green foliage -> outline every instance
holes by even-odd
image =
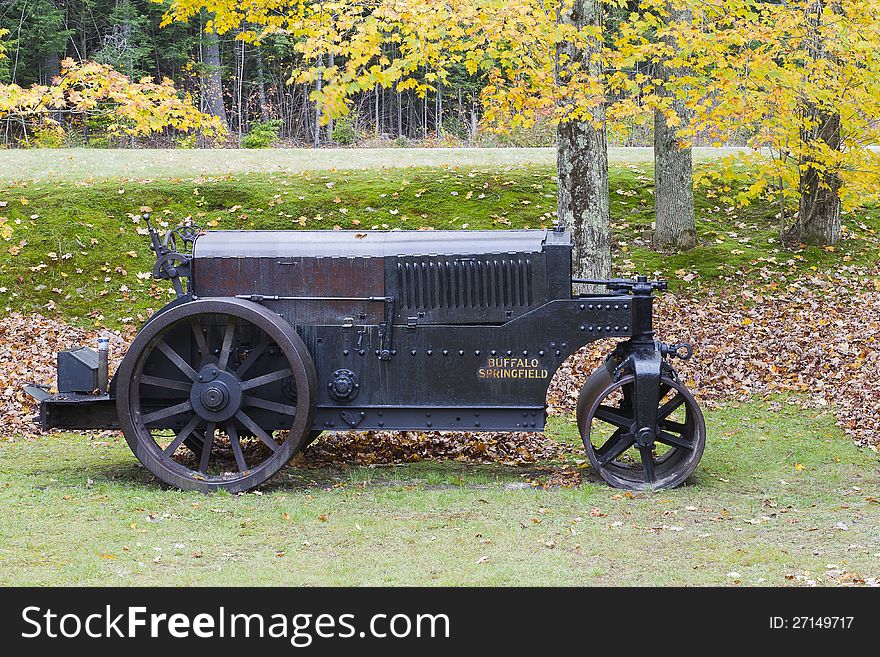
[[[442,131],[445,136],[451,136],[461,141],[467,141],[470,136],[470,129],[468,125],[460,116],[453,115],[444,117],[442,124]]]
[[[330,138],[336,143],[342,145],[352,145],[358,142],[360,136],[356,127],[356,117],[352,116],[345,116],[336,121]]]
[[[94,54],[93,60],[110,65],[117,70],[135,79],[147,75],[151,64],[150,59],[154,48],[149,31],[151,26],[149,18],[138,9],[133,0],[120,0],[113,8],[108,17],[109,30],[104,36],[104,46]]]
[[[10,71],[8,57],[6,56],[7,46],[5,40],[8,36],[8,30],[0,28],[0,83],[7,82]]]
[[[19,55],[15,61],[16,81],[20,84],[46,83],[51,75],[58,73],[58,64],[66,52],[66,45],[75,31],[66,26],[65,11],[57,6],[52,0],[12,0],[4,5],[4,10],[0,16],[0,27],[9,29],[10,50],[16,50]]]
[[[278,139],[280,130],[283,123],[279,120],[270,120],[253,124],[250,132],[241,139],[240,147],[248,149],[270,148]]]
[[[549,113],[544,112],[536,114],[534,121],[528,124],[522,124],[505,131],[484,133],[479,136],[480,145],[491,147],[554,147],[556,143],[556,125]]]
[[[89,148],[98,149],[110,149],[114,147],[113,141],[108,135],[99,134],[99,135],[90,137],[85,145]]]
[[[51,127],[42,127],[35,130],[32,137],[31,145],[36,148],[52,148],[54,149],[61,148],[65,145],[64,140],[64,133]]]
[[[193,134],[184,134],[176,137],[174,144],[177,149],[191,150],[197,147],[199,139],[197,135]]]

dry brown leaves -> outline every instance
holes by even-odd
[[[701,402],[711,407],[728,400],[741,400],[778,393],[795,393],[799,404],[816,408],[825,407],[837,411],[838,423],[858,444],[880,444],[880,293],[874,277],[860,280],[812,278],[794,283],[785,288],[773,289],[772,285],[759,292],[746,289],[711,293],[698,299],[666,294],[657,300],[655,333],[666,342],[689,341],[695,346],[695,356],[690,362],[672,361],[675,367]],[[552,412],[573,412],[580,386],[610,347],[606,345],[590,345],[570,359],[552,382],[548,398]]]
[[[713,292],[698,299],[666,294],[657,300],[657,335],[667,342],[688,341],[695,345],[695,357],[689,362],[674,361],[675,366],[702,403],[712,406],[728,401],[788,392],[795,393],[799,404],[836,410],[840,427],[859,444],[880,444],[880,293],[873,278],[837,279],[816,278],[798,281],[785,287],[765,286],[760,292],[747,289]],[[539,433],[518,433],[353,432],[325,435],[301,459],[304,467],[343,462],[374,464],[440,459],[526,465],[562,457],[567,448]],[[36,433],[30,419],[37,409],[21,388],[25,383],[53,383],[56,351],[79,344],[94,345],[100,331],[76,329],[45,316],[12,314],[0,321],[0,406],[7,434]],[[581,384],[613,346],[608,340],[589,345],[564,363],[550,385],[548,403],[551,414],[572,413]],[[111,338],[114,365],[120,359],[134,330],[122,333],[101,332]]]
[[[111,347],[111,371],[118,364],[132,335],[100,330],[85,330],[72,327],[61,321],[38,315],[26,315],[12,313],[0,318],[0,410],[2,414],[4,431],[1,439],[13,434],[34,434],[38,432],[31,420],[37,411],[36,403],[23,391],[23,386],[29,383],[55,385],[56,352],[78,346],[90,346],[97,349],[97,339],[99,335],[110,338]]]
[[[502,433],[402,432],[385,431],[381,432],[362,432],[326,433],[292,464],[298,467],[320,467],[344,462],[365,465],[411,462],[426,460],[453,460],[465,462],[494,463],[519,466],[560,459],[566,452],[565,446],[539,433]]]

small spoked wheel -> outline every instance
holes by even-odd
[[[684,482],[693,472],[700,460],[705,446],[706,434],[704,418],[692,394],[678,381],[666,376],[662,376],[657,396],[657,425],[646,432],[636,424],[634,405],[634,376],[628,375],[610,382],[593,396],[589,408],[584,408],[579,418],[579,428],[590,461],[594,469],[614,487],[631,490],[652,490],[675,487]]]
[[[161,480],[178,488],[208,492],[220,488],[237,493],[260,485],[282,468],[302,447],[309,434],[314,411],[315,372],[313,362],[301,338],[289,324],[262,306],[237,299],[196,300],[174,307],[150,321],[135,339],[117,373],[117,410],[126,440],[141,463]]]

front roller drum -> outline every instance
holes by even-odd
[[[182,489],[209,492],[220,489],[235,493],[261,485],[289,462],[308,438],[315,408],[316,375],[311,356],[293,327],[270,310],[251,302],[232,298],[196,300],[172,308],[151,320],[136,337],[117,373],[117,411],[126,441],[141,463],[163,482]]]
[[[590,378],[582,391],[578,407],[578,426],[591,465],[603,479],[614,487],[630,490],[656,490],[675,487],[686,481],[697,467],[705,448],[706,430],[703,415],[692,394],[677,380],[666,374],[662,375],[656,396],[657,422],[648,432],[637,425],[634,410],[635,376],[629,373],[615,380],[604,366]]]

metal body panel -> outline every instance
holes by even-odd
[[[543,230],[503,231],[210,231],[196,240],[191,268],[191,288],[196,298],[235,297],[259,301],[270,297],[288,301],[287,311],[297,325],[356,323],[382,323],[390,310],[395,324],[500,324],[529,312],[552,298],[570,297],[571,246],[569,233]],[[385,300],[391,304],[390,309],[374,302]]]
[[[549,232],[544,228],[531,230],[487,231],[351,231],[345,230],[333,231],[269,230],[253,231],[208,231],[196,240],[193,252],[194,261],[205,258],[280,258],[291,257],[332,258],[359,257],[371,258],[404,255],[458,255],[476,253],[528,253],[541,251]]]
[[[435,409],[434,421],[418,415],[418,428],[453,429],[462,427],[461,422],[439,419],[436,409],[543,409],[549,384],[560,365],[579,348],[592,341],[612,337],[632,337],[632,297],[621,295],[551,301],[503,325],[453,325],[395,326],[391,359],[384,361],[376,357],[382,343],[379,326],[296,326],[314,359],[318,381],[318,409],[314,429],[325,429],[348,424],[341,414],[343,410],[371,408]],[[326,386],[333,372],[343,368],[356,374],[360,382],[359,395],[350,403],[332,398]],[[413,415],[389,417],[384,421],[372,413],[358,424],[358,428],[413,428]],[[491,425],[496,430],[534,430],[543,426],[543,417],[534,425],[503,419]],[[264,302],[288,321],[293,320],[282,302]]]
[[[115,399],[106,394],[102,395],[67,393],[58,393],[40,401],[38,420],[40,425],[44,430],[52,428],[65,430],[86,429],[119,429],[120,426],[116,411]]]
[[[280,296],[311,297],[371,297],[384,295],[385,279],[384,259],[380,257],[371,258],[359,257],[307,257],[291,255],[282,257],[207,257],[195,259],[192,264],[193,291],[201,298],[216,297],[232,297],[245,294],[268,294]]]

